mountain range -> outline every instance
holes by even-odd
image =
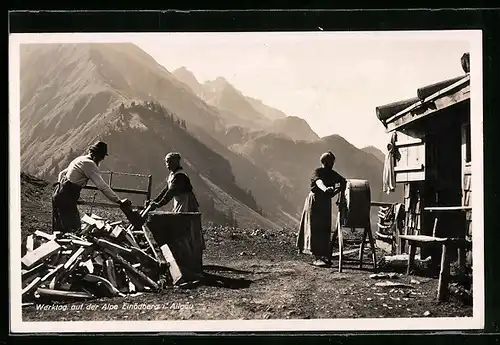
[[[164,187],[167,173],[163,160],[166,153],[172,150],[179,151],[183,157],[184,166],[192,180],[205,220],[220,223],[233,218],[240,227],[265,227],[269,228],[296,227],[308,188],[310,172],[319,164],[319,154],[331,149],[337,156],[336,169],[346,177],[368,179],[371,185],[373,198],[383,201],[399,200],[399,194],[384,195],[381,191],[382,162],[376,153],[358,149],[338,135],[320,138],[303,119],[286,114],[242,93],[222,77],[201,84],[186,67],[170,72],[145,52],[133,44],[27,44],[21,46],[20,97],[21,170],[52,181],[70,158],[82,153],[96,139],[108,141],[110,154],[103,163],[101,169],[139,173],[153,176],[153,196]],[[136,179],[113,179],[113,185],[122,183],[121,187],[136,188],[140,184]]]

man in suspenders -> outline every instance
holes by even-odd
[[[52,199],[53,212],[52,223],[53,231],[59,231],[63,233],[72,232],[78,232],[81,228],[80,214],[77,208],[77,202],[80,196],[81,189],[91,180],[100,191],[111,201],[121,206],[132,205],[128,199],[120,199],[119,197],[103,179],[98,168],[99,163],[108,155],[106,143],[99,141],[90,147],[86,155],[80,156],[71,161],[67,168],[60,172],[53,192]]]

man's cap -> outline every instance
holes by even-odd
[[[98,141],[89,148],[90,152],[105,155],[103,156],[108,156],[107,145],[105,142],[99,141]]]

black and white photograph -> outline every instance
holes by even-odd
[[[231,32],[10,34],[9,41],[9,193],[10,321],[12,333],[166,331],[330,331],[479,329],[484,325],[482,63],[481,30],[318,32]]]

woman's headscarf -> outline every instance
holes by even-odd
[[[165,160],[168,160],[175,159],[179,161],[181,160],[181,157],[179,153],[175,152],[171,152],[169,153],[165,156]]]

